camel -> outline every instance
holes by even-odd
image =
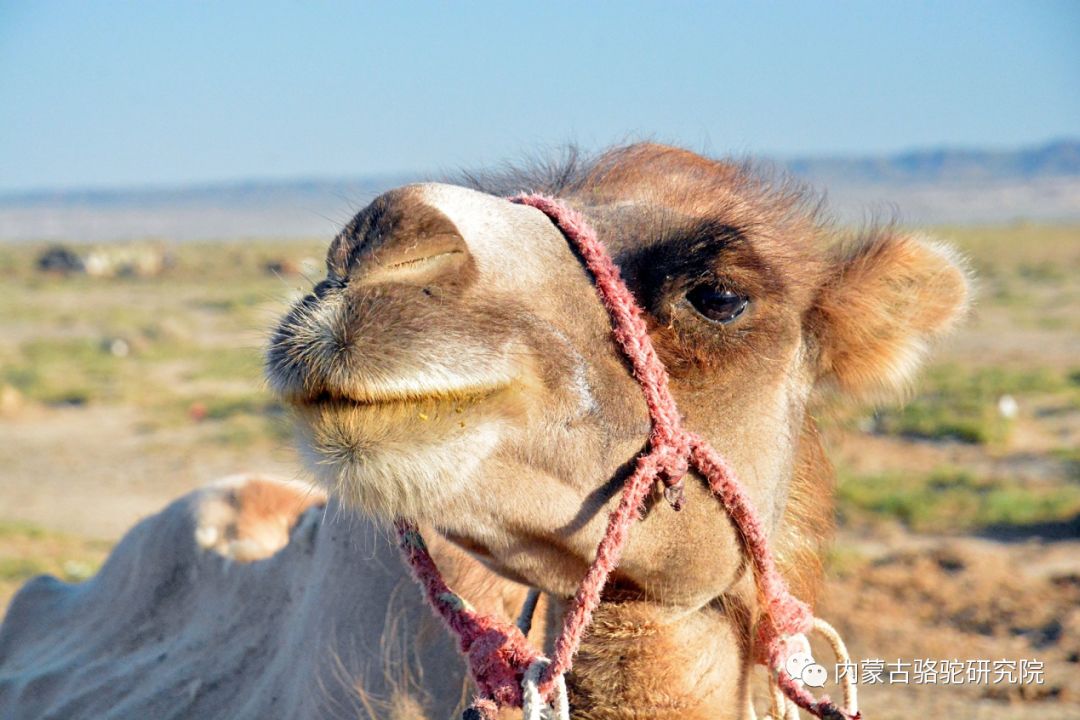
[[[267,374],[275,391],[295,409],[307,458],[318,478],[344,500],[374,518],[405,518],[433,529],[502,579],[541,589],[555,606],[572,595],[592,557],[630,461],[643,451],[645,405],[611,337],[610,322],[580,261],[548,216],[504,201],[508,190],[530,189],[565,199],[592,222],[642,309],[687,425],[711,442],[739,471],[789,573],[809,585],[830,512],[827,472],[808,407],[821,390],[874,399],[900,388],[917,366],[929,341],[949,329],[965,305],[968,282],[948,249],[894,229],[880,229],[830,248],[828,232],[799,192],[769,186],[743,168],[649,143],[615,151],[579,167],[562,168],[550,178],[512,176],[466,188],[433,184],[406,187],[381,196],[344,228],[328,250],[327,277],[281,322],[270,345]],[[690,483],[681,514],[654,505],[644,514],[608,588],[606,603],[568,682],[580,717],[717,717],[745,707],[755,605],[737,535],[702,483]]]
[[[889,225],[847,235],[830,227],[819,205],[799,187],[767,180],[751,168],[655,144],[643,144],[528,172],[468,178],[463,185],[429,183],[401,187],[380,196],[343,228],[328,249],[326,277],[287,313],[272,335],[266,377],[294,413],[301,452],[317,481],[330,492],[329,510],[296,511],[278,523],[272,551],[233,550],[218,541],[254,533],[205,529],[198,518],[219,495],[195,495],[172,510],[188,563],[219,565],[224,555],[249,553],[252,567],[294,562],[296,537],[318,511],[353,519],[346,536],[367,536],[367,557],[347,559],[340,537],[319,532],[313,553],[322,560],[320,614],[262,630],[260,648],[316,633],[368,713],[381,717],[448,717],[463,707],[463,668],[413,588],[400,592],[407,573],[387,560],[379,529],[402,517],[421,526],[436,560],[460,594],[476,605],[512,618],[529,588],[541,590],[542,604],[529,636],[539,645],[549,644],[565,606],[590,562],[627,473],[645,446],[650,424],[642,396],[612,338],[610,321],[580,260],[547,215],[504,198],[523,189],[557,196],[587,217],[618,266],[643,314],[687,427],[702,436],[738,470],[788,582],[804,600],[813,600],[831,527],[831,470],[818,437],[814,412],[833,401],[884,402],[904,392],[930,347],[964,315],[970,286],[963,261],[945,245]],[[592,720],[740,718],[748,714],[757,604],[747,562],[732,523],[703,485],[690,477],[681,511],[668,507],[659,486],[635,526],[567,679],[572,717]],[[20,661],[23,674],[0,674],[0,708],[18,708],[34,678],[27,653],[15,651],[13,622],[33,619],[32,600],[60,590],[31,584],[15,601],[0,637],[0,672]],[[242,662],[233,658],[212,673],[216,683],[245,701],[230,717],[320,716],[296,701],[283,716],[265,704],[271,683],[240,682]],[[396,684],[340,652],[343,632],[361,647],[404,647]],[[235,583],[254,589],[272,573],[206,571],[225,610],[251,614],[236,598]],[[296,679],[315,678],[330,697],[324,662],[307,648],[296,672],[281,677],[283,695],[294,700]],[[137,556],[139,541],[128,537],[108,562],[120,568]],[[240,502],[233,488],[232,512],[261,517],[263,501]],[[349,606],[340,594],[354,588],[370,605]],[[268,605],[281,606],[280,592],[262,591]],[[280,666],[252,661],[273,680]],[[193,632],[190,611],[175,632]]]

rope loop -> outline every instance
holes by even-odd
[[[812,630],[823,637],[831,647],[838,664],[842,664],[848,669],[852,668],[851,656],[838,632],[825,620],[815,617]],[[858,706],[856,679],[853,672],[846,672],[842,680],[842,691],[844,699],[844,712],[851,717],[856,718],[861,717]]]

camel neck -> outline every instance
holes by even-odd
[[[566,678],[575,718],[587,720],[639,720],[646,717],[658,720],[698,720],[742,717],[747,704],[748,678],[752,664],[748,645],[749,617],[741,602],[715,603],[703,609],[687,612],[645,601],[601,602],[583,639],[574,667]],[[553,606],[550,612],[560,611]]]

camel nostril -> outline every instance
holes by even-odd
[[[347,281],[342,278],[332,277],[328,277],[315,285],[313,289],[313,293],[316,298],[321,299],[330,291],[343,289],[347,285]]]
[[[452,256],[462,256],[465,252],[455,249],[439,252],[424,256],[409,258],[383,267],[387,270],[414,270],[426,265],[436,265],[440,263],[451,263],[459,259]]]
[[[460,275],[469,262],[470,256],[462,238],[454,232],[425,237],[404,243],[392,242],[375,249],[366,257],[361,257],[352,274],[352,281],[366,284],[385,283],[405,283],[423,285],[441,278],[450,279]]]
[[[386,194],[377,199],[355,217],[338,237],[328,256],[328,266],[334,276],[347,277],[350,287],[392,284],[423,286],[435,284],[463,287],[474,279],[475,262],[471,250],[458,227],[447,215],[432,205],[421,186],[408,186]]]

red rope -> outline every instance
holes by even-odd
[[[732,519],[752,564],[762,612],[757,634],[759,649],[758,661],[778,673],[779,686],[791,700],[819,718],[857,719],[824,696],[817,700],[782,669],[791,636],[808,632],[814,619],[809,607],[791,595],[769,551],[766,534],[733,470],[702,438],[682,428],[679,412],[669,389],[667,371],[657,355],[638,307],[615,265],[584,216],[558,200],[538,195],[521,195],[510,201],[539,209],[550,218],[579,252],[612,319],[613,333],[643,391],[651,421],[648,450],[638,460],[609,519],[595,557],[566,612],[550,664],[541,675],[540,693],[548,697],[558,677],[568,672],[612,570],[617,566],[629,535],[630,526],[640,513],[645,499],[658,479],[665,484],[665,495],[677,511],[682,506],[682,480],[692,465],[707,481],[710,488]],[[499,706],[522,706],[521,682],[527,667],[540,657],[515,626],[473,610],[448,588],[413,524],[401,520],[396,524],[404,555],[432,606],[459,640],[480,695],[473,711],[480,717],[490,714],[492,701]]]

